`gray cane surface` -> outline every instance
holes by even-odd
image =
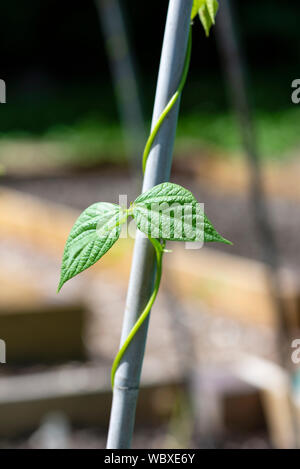
[[[135,418],[135,413],[148,326],[148,319],[140,329],[125,354],[116,373],[107,445],[108,449],[121,449],[130,447]],[[185,59],[193,0],[170,0],[165,30],[152,122],[152,129],[165,106],[178,87]],[[154,275],[154,251],[152,245],[139,231],[136,238],[124,317],[121,344],[123,343],[144,308],[151,293]],[[179,99],[164,122],[155,140],[149,155],[144,178],[143,192],[156,185],[169,179],[179,106]]]

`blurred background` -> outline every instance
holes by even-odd
[[[205,206],[205,212],[220,233],[233,242],[234,246],[208,245],[199,250],[186,250],[182,244],[169,243],[173,253],[165,255],[162,287],[151,316],[133,448],[299,448],[300,382],[300,298],[299,269],[300,265],[299,214],[300,135],[299,131],[300,105],[292,104],[292,81],[300,77],[299,1],[260,0],[222,1],[216,24],[207,40],[197,17],[193,29],[193,47],[190,71],[182,97],[171,181],[188,187]],[[138,195],[141,185],[141,154],[150,124],[168,1],[153,1],[145,6],[136,0],[30,1],[24,3],[14,0],[1,4],[1,78],[6,84],[6,103],[0,105],[0,338],[6,342],[6,364],[0,364],[0,448],[104,448],[111,403],[110,368],[118,347],[134,240],[124,238],[99,263],[73,280],[56,295],[62,253],[68,233],[80,211],[96,201],[119,202],[119,195],[128,195],[128,203]]]

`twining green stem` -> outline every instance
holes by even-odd
[[[133,327],[119,351],[113,363],[111,373],[111,381],[112,389],[114,386],[114,380],[116,371],[123,356],[125,352],[131,341],[149,314],[158,292],[160,284],[162,272],[162,257],[164,252],[163,247],[158,240],[149,238],[153,245],[156,253],[156,274],[154,288],[151,296],[146,306]]]
[[[162,272],[162,258],[164,250],[164,241],[162,245],[158,240],[148,237],[154,247],[156,254],[156,274],[154,288],[150,298],[146,306],[133,327],[119,351],[113,363],[111,373],[111,381],[112,389],[114,386],[114,380],[116,371],[124,354],[135,335],[149,314],[157,295],[160,284]],[[190,62],[191,54],[192,39],[191,26],[190,26],[186,57],[180,82],[176,91],[164,109],[152,131],[146,143],[143,155],[143,173],[144,173],[148,157],[155,138],[164,120],[178,99],[183,89],[187,76]],[[131,212],[125,214],[128,216]]]
[[[125,210],[125,215],[115,223],[112,227],[108,227],[107,230],[111,231],[110,232],[119,226],[123,225],[126,221],[128,217],[128,216],[132,214],[132,208]]]
[[[145,172],[146,164],[153,142],[162,124],[168,113],[169,113],[182,92],[187,76],[190,62],[191,54],[192,40],[191,25],[190,27],[187,50],[185,60],[183,71],[180,82],[178,88],[166,106],[161,114],[150,135],[146,143],[143,154],[143,173]]]

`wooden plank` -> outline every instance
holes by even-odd
[[[263,264],[257,261],[242,258],[208,248],[203,248],[199,250],[185,250],[174,244],[172,254],[165,257],[165,270],[169,271],[164,275],[172,280],[172,287],[180,297],[194,299],[205,305],[213,312],[245,322],[274,327],[276,320],[272,299],[268,285],[268,268]],[[287,306],[291,322],[296,325],[299,317],[299,282],[293,273],[287,270],[280,271],[282,282],[282,290],[281,294]]]
[[[274,447],[281,449],[291,449],[295,447],[293,424],[291,412],[289,378],[286,372],[276,364],[264,359],[242,353],[232,368],[237,375],[246,382],[260,389],[262,393],[262,400],[270,434]],[[299,399],[293,399],[293,407],[296,414],[292,417],[300,421],[300,410]]]
[[[49,371],[9,377],[0,377],[0,437],[10,438],[35,430],[40,424],[44,416],[53,412],[59,412],[67,417],[73,425],[107,427],[111,402],[110,371],[107,366],[95,365],[83,365],[79,366],[64,367]],[[157,380],[146,381],[141,391],[137,411],[137,423],[146,422],[155,425],[159,425],[169,420],[179,391],[182,386],[181,381]]]
[[[272,300],[268,285],[268,268],[260,262],[243,258],[205,247],[199,250],[186,250],[181,243],[173,243],[169,246],[173,249],[172,255],[165,255],[164,262],[164,269],[166,273],[163,278],[172,276],[172,281],[168,285],[183,299],[187,297],[197,300],[208,307],[211,311],[253,324],[267,325],[273,327],[275,323]],[[69,230],[78,215],[77,211],[11,190],[0,189],[0,216],[1,236],[11,237],[21,242],[25,241],[41,251],[50,255],[59,262]],[[116,282],[126,285],[128,280],[132,239],[122,239],[100,262],[87,271],[87,275],[95,276],[99,272],[112,278]],[[289,312],[290,321],[293,327],[300,327],[300,287],[298,277],[291,271],[284,269],[280,272],[282,283],[282,296]],[[16,211],[21,215],[15,216]]]
[[[6,345],[6,361],[9,365],[32,364],[59,363],[70,360],[84,360],[86,357],[86,348],[84,342],[84,333],[86,325],[86,308],[78,304],[60,304],[56,305],[50,305],[44,304],[40,310],[37,307],[25,310],[24,309],[5,312],[1,311],[0,318],[0,323],[1,339],[5,341]]]

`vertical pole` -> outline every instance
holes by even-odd
[[[248,162],[251,174],[251,196],[257,231],[261,242],[261,250],[262,260],[273,269],[277,269],[278,265],[277,251],[273,234],[273,230],[270,221],[262,184],[260,158],[257,148],[255,132],[247,94],[247,89],[242,57],[237,40],[235,36],[230,0],[226,0],[221,2],[216,25],[217,41],[233,105],[237,118],[242,142]]]
[[[96,7],[98,11],[104,37],[107,54],[109,61],[122,125],[128,154],[134,175],[137,176],[137,172],[140,167],[140,163],[139,159],[143,148],[143,142],[145,135],[144,121],[143,114],[139,97],[138,88],[134,65],[133,56],[130,52],[129,40],[126,31],[126,27],[120,3],[120,0],[95,0]]]
[[[299,443],[299,423],[292,399],[292,390],[293,372],[290,357],[290,333],[286,305],[281,295],[281,284],[278,273],[280,265],[278,253],[263,187],[261,173],[261,165],[255,137],[255,131],[247,95],[247,89],[242,57],[237,40],[235,36],[233,14],[230,0],[225,0],[220,3],[220,8],[218,19],[216,23],[217,42],[231,94],[232,99],[240,129],[240,133],[251,173],[251,183],[250,187],[256,230],[260,240],[262,259],[269,268],[268,280],[270,292],[272,297],[277,324],[277,334],[278,352],[280,363],[289,376],[291,400],[290,418],[294,433],[291,446],[297,447]]]
[[[135,413],[148,326],[148,320],[146,320],[138,332],[126,352],[115,375],[115,382],[108,437],[107,448],[120,449],[130,447],[134,425]],[[167,17],[158,78],[152,123],[153,128],[167,103],[176,90],[180,81],[185,59],[190,23],[191,11],[193,0],[170,0]],[[152,288],[155,268],[153,247],[145,236],[137,230],[125,311],[121,341],[123,343],[147,302]],[[159,130],[149,155],[144,178],[143,192],[169,179],[179,106],[179,99]]]

